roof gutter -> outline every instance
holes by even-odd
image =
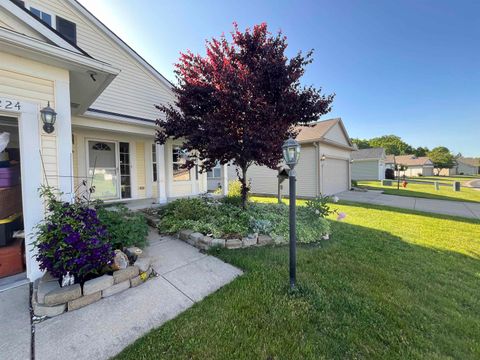
[[[68,69],[74,67],[86,69],[93,69],[107,73],[115,76],[120,73],[120,70],[106,63],[66,49],[37,40],[30,37],[4,28],[0,28],[0,44],[2,44],[2,50],[16,55],[28,53],[32,54],[37,61],[39,56],[43,59],[39,62],[44,62],[49,64]]]

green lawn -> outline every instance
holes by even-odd
[[[433,199],[475,202],[480,202],[480,191],[472,188],[461,187],[461,191],[457,192],[453,192],[453,185],[444,186],[440,186],[440,190],[435,190],[434,184],[421,184],[408,182],[407,188],[403,188],[400,184],[400,189],[397,189],[397,185],[396,181],[392,186],[382,186],[381,181],[357,181],[358,185],[362,187],[366,187],[370,189],[383,190],[385,194]]]
[[[245,270],[244,275],[205,299],[174,319],[140,339],[119,355],[118,359],[382,359],[480,359],[480,221],[409,211],[385,207],[354,204],[335,205],[348,215],[343,222],[332,221],[333,234],[329,240],[313,246],[300,246],[298,250],[298,276],[299,290],[293,294],[288,293],[288,246],[218,251],[214,255]]]

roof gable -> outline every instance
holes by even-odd
[[[73,45],[62,36],[55,30],[38,19],[31,13],[21,6],[11,1],[5,1],[0,4],[1,14],[1,23],[5,24],[4,28],[40,41],[58,46],[70,51],[77,53],[87,54],[77,47]]]
[[[40,41],[47,42],[47,38],[39,33],[17,18],[7,11],[4,7],[0,7],[0,27],[22,34]]]
[[[352,145],[344,127],[342,125],[341,121],[339,121],[333,126],[328,130],[324,137],[324,138],[334,142],[337,143],[347,146],[352,146]]]
[[[329,144],[344,147],[352,148],[352,145],[342,121],[341,118],[335,118],[313,123],[308,126],[298,126],[294,129],[300,131],[296,138],[300,143],[315,142],[319,141],[329,143]]]
[[[155,104],[163,104],[172,102],[174,98],[170,83],[104,25],[75,0],[30,0],[29,5],[38,6],[50,12],[52,16],[59,16],[76,24],[77,36],[77,45],[94,58],[100,60],[120,69],[120,73],[104,91],[91,107],[99,113],[114,114],[120,116],[133,117],[141,119],[154,120],[160,116]]]

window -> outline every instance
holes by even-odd
[[[45,23],[50,26],[52,26],[52,19],[51,15],[33,7],[30,7],[30,10],[33,15]]]
[[[190,181],[190,170],[185,167],[188,155],[187,151],[178,146],[174,146],[172,154],[173,172],[173,181]]]
[[[121,198],[132,198],[131,189],[131,181],[130,164],[130,160],[129,143],[121,142],[119,143],[120,163],[120,176]]]
[[[156,144],[152,144],[152,157],[153,175],[153,182],[156,182],[157,180],[157,170],[156,153]]]
[[[220,163],[217,162],[216,166],[209,171],[207,173],[207,178],[210,179],[214,179],[221,178],[221,167]]]
[[[92,147],[93,150],[104,151],[111,151],[111,147],[108,144],[101,142],[94,144]]]
[[[76,24],[61,17],[57,16],[56,17],[56,30],[61,34],[68,40],[75,44],[76,44]]]

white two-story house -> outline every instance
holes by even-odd
[[[154,144],[155,120],[162,115],[154,106],[173,102],[172,84],[94,16],[75,0],[0,0],[0,132],[10,132],[11,146],[17,146],[20,154],[22,202],[25,232],[30,235],[34,226],[43,218],[44,210],[37,191],[40,185],[47,183],[63,192],[66,200],[71,200],[76,190],[81,191],[83,180],[95,186],[94,197],[108,201],[129,201],[143,199],[147,203],[164,203],[173,198],[200,194],[207,191],[207,177],[194,168],[188,171],[182,168],[183,160],[181,142],[169,141],[164,145]],[[26,275],[31,281],[39,276],[40,272],[31,255],[30,241],[26,241]],[[46,131],[40,111],[48,105],[57,113],[53,128]]]

